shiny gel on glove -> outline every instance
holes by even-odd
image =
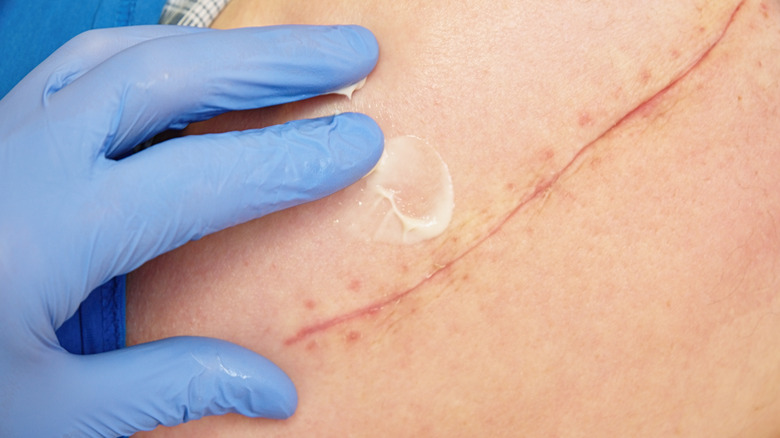
[[[32,72],[0,102],[0,437],[119,436],[211,415],[233,412],[255,417],[286,418],[296,409],[297,395],[289,378],[271,362],[244,348],[219,340],[192,337],[174,338],[91,356],[70,355],[61,348],[54,333],[96,286],[192,239],[284,208],[326,196],[354,182],[371,169],[380,156],[384,137],[376,124],[367,116],[347,114],[248,131],[176,138],[131,155],[132,148],[161,131],[228,111],[268,106],[311,97],[357,82],[374,68],[378,52],[376,41],[369,31],[358,27],[285,26],[222,31],[164,26],[149,26],[91,31],[71,40]]]

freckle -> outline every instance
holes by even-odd
[[[516,187],[515,184],[510,182],[505,185],[506,190],[511,192],[515,191]]]
[[[358,279],[352,279],[347,287],[354,292],[359,292],[361,288],[362,284],[360,280]]]
[[[706,30],[707,29],[703,26],[700,26],[698,29],[698,30],[700,33],[704,33]]]
[[[315,307],[316,309],[316,303],[312,300],[305,300],[304,303],[305,307],[310,310],[313,310]]]
[[[359,331],[351,331],[347,334],[346,339],[348,343],[354,343],[360,339],[361,339],[362,335]]]
[[[470,278],[469,274],[464,274],[461,279],[461,280],[465,282],[469,280]]]

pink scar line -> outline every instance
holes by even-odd
[[[580,157],[596,143],[658,97],[662,96],[702,63],[723,38],[745,1],[743,0],[734,10],[727,24],[718,37],[707,50],[676,78],[658,92],[642,102],[598,136],[592,141],[583,146],[563,168],[548,179],[538,184],[531,193],[524,198],[489,231],[461,253],[413,286],[374,303],[302,328],[294,335],[284,341],[284,345],[293,345],[313,335],[349,321],[376,314],[388,305],[399,301],[416,290],[424,284],[448,269],[498,232],[506,223],[529,203],[548,190],[577,162]]]

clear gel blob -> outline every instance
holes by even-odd
[[[450,223],[454,207],[453,185],[448,167],[436,150],[419,138],[412,136],[400,136],[386,140],[384,153],[375,167],[358,185],[357,195],[351,196],[355,201],[346,218],[351,227],[370,239],[381,242],[400,244],[413,244],[433,238],[443,233]]]

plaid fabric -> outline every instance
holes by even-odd
[[[198,27],[208,27],[230,0],[168,0],[163,9],[160,19],[160,24],[168,24]]]

